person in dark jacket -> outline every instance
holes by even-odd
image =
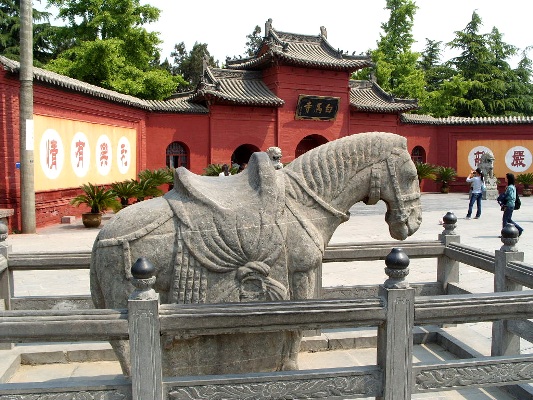
[[[511,173],[507,173],[506,176],[507,182],[507,186],[504,195],[505,200],[502,206],[503,213],[502,222],[502,227],[505,227],[506,224],[509,223],[513,224],[519,231],[519,237],[523,232],[523,228],[516,223],[512,220],[512,216],[515,206],[516,197],[515,176]]]

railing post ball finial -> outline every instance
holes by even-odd
[[[445,235],[450,235],[455,234],[455,230],[457,221],[457,218],[453,211],[448,211],[442,218],[444,230],[443,233]]]
[[[515,245],[518,243],[519,233],[518,229],[511,223],[507,223],[501,230],[501,240],[504,245],[501,247],[501,251],[517,251]]]
[[[403,249],[399,248],[392,248],[391,252],[386,256],[385,261],[386,265],[385,272],[389,278],[384,283],[385,287],[390,288],[404,288],[409,286],[405,279],[409,272],[408,266],[410,262],[409,258],[406,254]]]
[[[145,257],[139,257],[133,265],[131,270],[132,276],[136,279],[148,279],[154,275],[155,269],[154,265]]]
[[[154,275],[155,271],[155,267],[148,259],[144,257],[140,257],[132,266],[131,271],[133,278],[132,283],[138,291],[147,291],[151,290],[154,284],[156,279]]]
[[[448,211],[443,217],[443,219],[444,223],[449,224],[456,224],[457,220],[457,218],[453,211]]]

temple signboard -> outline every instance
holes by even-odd
[[[339,107],[340,97],[311,96],[307,95],[299,95],[296,113],[295,119],[297,119],[330,121],[335,120]]]

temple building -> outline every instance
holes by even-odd
[[[64,215],[78,215],[83,211],[68,204],[83,183],[105,184],[135,178],[140,170],[183,166],[200,175],[210,163],[245,163],[253,152],[276,146],[282,148],[284,164],[313,148],[341,137],[371,131],[393,132],[406,137],[413,160],[456,168],[459,177],[452,185],[452,191],[468,191],[465,178],[484,152],[491,151],[495,156],[494,174],[502,180],[506,172],[532,172],[533,117],[439,118],[409,113],[419,108],[416,100],[396,98],[385,92],[373,81],[355,81],[350,79],[353,72],[373,65],[367,55],[350,55],[335,49],[328,41],[325,27],[316,36],[282,32],[273,28],[270,19],[266,25],[264,41],[258,51],[252,58],[227,60],[225,68],[212,68],[205,65],[200,82],[193,92],[176,95],[165,101],[144,100],[95,86],[39,68],[34,68],[34,102],[33,142],[37,227],[58,222]],[[19,64],[0,55],[0,149],[0,208],[13,208],[16,214],[10,221],[10,229],[20,228]],[[424,181],[422,190],[433,191],[439,189],[435,183]]]

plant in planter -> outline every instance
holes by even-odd
[[[533,185],[533,173],[526,173],[524,174],[518,174],[516,177],[516,183],[521,184],[523,185],[523,189],[522,194],[525,198],[531,196],[532,191],[529,185]]]
[[[415,162],[415,165],[417,172],[420,187],[423,179],[435,180],[436,178],[436,168],[434,165],[426,163],[419,162]]]
[[[85,205],[90,208],[90,212],[82,214],[82,222],[87,228],[100,226],[101,222],[101,214],[108,209],[119,210],[121,206],[114,191],[103,186],[98,186],[90,183],[81,185],[83,193],[73,198],[69,203],[76,206]]]
[[[139,181],[143,181],[151,179],[153,184],[157,186],[160,186],[164,184],[172,184],[174,179],[174,170],[170,168],[162,168],[155,170],[151,170],[147,169],[139,172],[138,177]]]
[[[138,183],[136,180],[131,179],[111,184],[111,188],[116,195],[120,200],[122,208],[127,207],[131,198],[136,198],[139,192]]]
[[[441,193],[449,193],[449,183],[456,179],[457,174],[454,168],[450,167],[438,166],[436,170],[436,181],[442,183],[441,189]]]

